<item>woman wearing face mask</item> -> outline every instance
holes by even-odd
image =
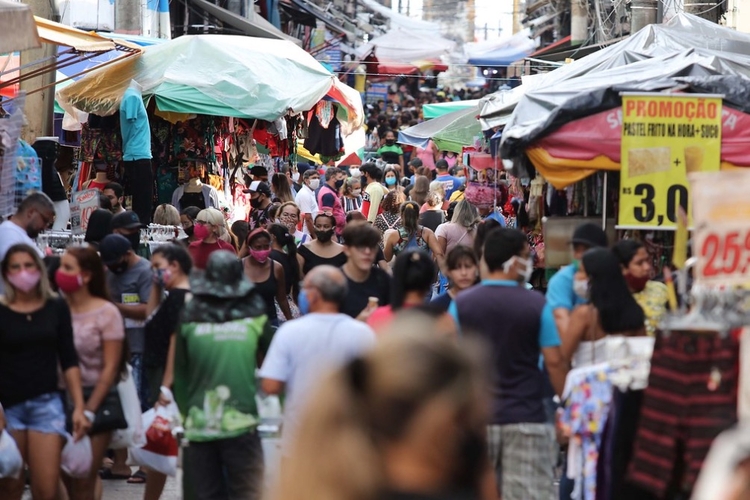
[[[388,165],[384,170],[384,183],[389,192],[398,191],[403,193],[403,188],[400,184],[400,174],[398,169],[393,165]]]
[[[183,209],[180,215],[180,220],[184,231],[187,236],[186,240],[180,240],[187,245],[197,240],[194,234],[194,225],[197,217],[201,210],[197,207],[191,206]]]
[[[458,294],[464,290],[470,288],[479,282],[479,265],[475,254],[469,246],[457,245],[450,250],[447,255],[446,260],[447,277],[449,282],[449,289],[431,300],[431,304],[439,310],[445,312],[449,311],[450,305]]]
[[[402,148],[396,144],[396,137],[393,130],[388,130],[385,135],[385,144],[378,149],[377,153],[380,157],[381,160],[389,164],[393,164],[398,165],[401,172],[403,172],[404,166],[404,154]]]
[[[278,326],[275,301],[277,301],[285,319],[289,320],[293,319],[286,292],[285,274],[282,265],[274,261],[270,256],[272,250],[271,245],[271,236],[265,228],[257,228],[249,234],[247,241],[249,256],[242,259],[243,266],[245,274],[250,281],[255,284],[256,290],[264,300],[266,307],[266,313],[271,324]]]
[[[218,250],[227,250],[233,253],[237,253],[233,245],[220,238],[225,231],[225,221],[223,215],[219,210],[213,208],[209,208],[200,211],[196,217],[193,232],[195,241],[190,244],[188,248],[196,268],[201,270],[205,269],[206,264],[211,253]]]
[[[294,236],[296,245],[298,246],[307,242],[310,237],[300,230],[300,216],[301,212],[299,206],[293,202],[288,202],[281,205],[277,211],[278,217],[277,223],[282,225]]]
[[[161,387],[172,387],[174,371],[175,332],[190,288],[189,276],[192,266],[192,261],[188,252],[183,246],[172,243],[157,246],[151,256],[153,279],[153,285],[147,308],[148,317],[145,324],[144,370],[149,386],[149,399],[147,406],[152,407],[159,402],[163,404],[168,403],[161,394]],[[166,482],[166,475],[147,469],[144,500],[158,500]]]
[[[299,247],[297,255],[299,266],[302,272],[302,277],[308,273],[311,269],[319,265],[331,265],[335,267],[341,267],[347,260],[343,245],[332,241],[335,225],[336,223],[332,213],[328,212],[318,213],[314,220],[314,227],[316,239]]]
[[[110,442],[113,429],[96,430],[97,419],[103,416],[97,412],[107,395],[118,382],[124,372],[123,355],[125,334],[122,316],[116,306],[110,302],[102,260],[96,250],[90,247],[69,247],[63,255],[55,277],[58,288],[64,293],[72,314],[73,333],[81,371],[81,379],[86,411],[94,425],[95,434],[91,435],[92,455],[92,468],[88,477],[78,479],[70,478],[65,481],[71,500],[94,498],[98,480],[98,470]]]
[[[662,317],[667,311],[668,298],[666,285],[650,279],[653,270],[650,257],[643,243],[635,240],[621,240],[611,249],[620,263],[625,280],[633,296],[642,309],[646,317],[646,327],[648,335],[653,336]]]
[[[270,256],[274,261],[279,263],[284,268],[285,282],[285,290],[292,315],[295,319],[300,316],[300,312],[295,300],[299,293],[300,274],[297,256],[297,248],[294,236],[291,235],[286,227],[280,224],[273,224],[269,226],[268,231],[272,237],[271,244],[272,249]],[[277,317],[281,323],[285,320],[279,307],[277,307]]]
[[[92,424],[86,416],[81,384],[81,374],[72,332],[70,311],[65,301],[52,292],[44,267],[36,249],[23,244],[16,244],[9,249],[1,265],[5,294],[0,297],[0,429],[8,431],[15,441],[31,475],[31,494],[34,499],[57,500],[60,471],[60,460],[66,433],[63,403],[58,390],[58,364],[61,368],[70,396],[74,403],[73,422],[73,433],[76,440],[84,436]],[[24,492],[24,475],[19,478],[0,479],[0,499],[20,500]]]
[[[569,325],[566,331],[560,332],[562,344],[561,348],[564,358],[572,362],[573,368],[604,361],[605,344],[596,342],[608,335],[640,336],[645,334],[645,317],[643,311],[632,296],[623,277],[622,270],[616,257],[609,249],[597,248],[587,251],[583,256],[574,279],[574,289],[577,295],[590,301],[590,303],[576,307],[571,315]]]
[[[345,213],[347,213],[360,210],[362,203],[362,191],[360,177],[350,177],[345,181],[344,190],[341,200]]]

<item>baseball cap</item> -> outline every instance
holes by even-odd
[[[255,165],[257,166],[253,166],[250,170],[250,174],[253,176],[260,177],[268,177],[268,170],[264,167],[259,165]]]
[[[105,265],[111,265],[116,263],[126,255],[132,248],[130,241],[122,235],[116,234],[111,234],[104,237],[99,244],[99,252]]]
[[[242,192],[247,193],[258,192],[267,196],[271,196],[272,193],[268,184],[264,182],[260,181],[254,181],[250,183],[249,189],[247,189]]]
[[[131,211],[126,211],[121,213],[114,215],[111,222],[111,229],[128,229],[139,228],[144,227],[140,220],[138,216],[135,212]]]
[[[608,245],[608,239],[605,233],[598,224],[586,223],[577,227],[574,232],[570,243],[574,245],[583,245],[591,248],[602,247],[606,248]]]
[[[302,175],[303,175],[305,171],[306,171],[312,168],[309,164],[305,163],[298,163],[297,165],[297,169],[301,176]]]

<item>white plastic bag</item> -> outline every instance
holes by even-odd
[[[85,478],[90,474],[93,460],[90,437],[86,435],[76,443],[72,435],[68,434],[66,444],[62,451],[61,460],[61,469],[69,476],[73,478]]]
[[[174,432],[180,424],[179,410],[173,400],[168,406],[159,406],[144,413],[142,417],[142,424],[146,431],[146,444],[140,448],[134,447],[128,449],[129,453],[128,465],[143,466],[172,477],[176,477],[177,467],[178,445]],[[170,400],[171,394],[168,394]]]
[[[0,435],[0,478],[18,478],[23,470],[24,463],[22,457],[14,439],[5,429]]]
[[[132,373],[132,367],[127,365],[128,375],[126,379],[118,383],[118,391],[122,405],[123,410],[128,426],[128,428],[114,431],[110,447],[112,449],[139,448],[146,444],[145,429],[142,418],[140,402]]]

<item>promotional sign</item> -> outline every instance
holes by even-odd
[[[365,100],[367,104],[377,104],[380,100],[388,102],[388,93],[389,85],[382,83],[372,83],[366,92]]]
[[[678,219],[677,208],[681,205],[689,215],[689,189],[687,178],[688,173],[718,171],[720,167],[722,116],[722,97],[716,96],[677,94],[623,94],[622,121],[619,226],[643,229],[669,229],[675,227]]]
[[[91,213],[99,208],[99,190],[95,189],[87,189],[73,194],[71,198],[70,208],[71,218],[71,230],[72,234],[85,234]]]
[[[750,172],[743,170],[734,170],[707,174],[693,174],[689,175],[693,204],[693,219],[694,223],[693,242],[693,255],[698,258],[694,272],[695,283],[710,285],[745,285],[750,283],[750,219],[750,198],[747,194],[747,188],[750,184]]]

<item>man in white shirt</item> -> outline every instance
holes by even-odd
[[[301,410],[318,383],[320,374],[344,364],[368,350],[375,342],[374,332],[365,324],[339,312],[340,306],[347,293],[347,280],[338,268],[324,265],[313,268],[305,278],[300,295],[300,309],[305,315],[301,318],[283,323],[274,336],[260,372],[262,390],[267,394],[279,394],[285,391],[287,395],[285,402],[282,450],[282,455],[289,455],[294,432],[298,428]]]
[[[315,216],[319,210],[315,192],[318,189],[320,181],[320,174],[313,168],[305,171],[303,175],[303,184],[300,190],[295,197],[295,202],[298,206],[300,210],[300,219],[302,222],[304,234],[314,238],[314,233],[313,221]]]
[[[53,202],[44,192],[33,192],[22,201],[16,213],[0,225],[0,262],[4,259],[7,252],[11,247],[17,244],[27,244],[38,250],[40,256],[44,256],[42,252],[37,246],[35,240],[39,233],[53,225],[55,220],[55,211]],[[0,293],[4,293],[4,285],[0,280]]]

